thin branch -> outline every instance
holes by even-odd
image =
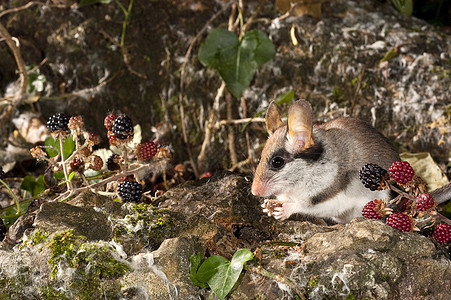
[[[224,91],[226,86],[224,81],[222,81],[221,85],[216,94],[213,106],[210,111],[208,119],[205,124],[205,129],[204,140],[202,144],[201,150],[199,154],[197,159],[199,166],[203,166],[206,159],[206,154],[208,146],[209,145],[212,133],[212,129],[216,129],[220,128],[218,127],[213,128],[213,124],[216,122],[217,118],[216,112],[216,108],[219,107],[219,100],[223,97]]]
[[[191,166],[196,177],[199,177],[198,169],[193,157],[190,144],[188,140],[186,129],[184,108],[183,101],[185,75],[186,66],[189,60],[194,45],[200,38],[206,30],[211,23],[221,14],[231,6],[231,4],[236,1],[232,0],[223,6],[224,7],[211,17],[193,39],[190,44],[184,57],[183,63],[181,67],[180,77],[179,94],[179,106],[183,137],[185,143],[187,147],[187,150]]]
[[[217,129],[225,125],[232,124],[255,123],[253,122],[257,123],[258,122],[263,123],[265,122],[265,118],[260,117],[257,117],[253,118],[246,118],[240,119],[226,120],[222,120],[215,125],[216,130]]]
[[[2,23],[0,23],[0,36],[3,36],[8,46],[13,53],[16,63],[18,67],[20,76],[19,78],[21,82],[19,91],[15,96],[12,102],[9,106],[5,108],[4,112],[0,116],[0,128],[4,128],[4,126],[9,120],[12,114],[16,109],[21,102],[23,98],[26,93],[28,77],[26,66],[20,51],[20,45],[17,45],[15,40],[9,33]]]
[[[34,1],[32,1],[22,6],[9,9],[5,10],[1,12],[0,13],[0,18],[7,14],[14,13],[27,9],[34,5],[45,5],[45,3]]]

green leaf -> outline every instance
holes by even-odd
[[[396,8],[405,15],[407,16],[411,16],[413,12],[413,0],[392,0],[393,3]]]
[[[70,181],[74,178],[75,174],[74,172],[71,172],[68,177],[69,182]]]
[[[215,255],[208,258],[199,268],[196,275],[197,279],[201,282],[206,282],[210,287],[219,299],[224,299],[231,290],[237,281],[242,271],[245,262],[253,259],[252,252],[246,249],[240,249],[233,255],[231,262],[224,257]]]
[[[43,192],[45,189],[44,180],[42,175],[38,177],[38,180],[34,180],[36,179],[32,176],[29,175],[25,176],[21,184],[20,188],[27,191],[31,194],[32,197],[36,196]]]
[[[51,136],[46,139],[44,143],[46,147],[45,148],[46,151],[51,158],[60,154],[60,144],[58,139],[55,139]],[[70,136],[63,140],[63,149],[64,157],[66,158],[70,156],[74,150],[75,148],[75,143],[72,138],[71,136]]]
[[[196,275],[197,273],[197,271],[201,263],[203,255],[199,253],[197,254],[195,254],[191,255],[189,259],[191,264],[190,267],[190,278],[194,285],[198,286],[202,288],[208,288],[208,284],[203,282],[199,281]]]
[[[265,33],[261,31],[255,30],[247,32],[243,37],[241,42],[234,33],[224,29],[214,29],[208,36],[205,42],[200,48],[198,57],[201,63],[218,71],[229,90],[237,99],[249,85],[253,78],[257,69],[275,56],[275,46]]]
[[[111,0],[81,0],[78,6],[81,7],[95,4],[100,3],[107,4],[113,1]]]

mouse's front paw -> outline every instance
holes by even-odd
[[[287,202],[282,200],[266,199],[262,205],[263,211],[264,212],[268,214],[268,216],[273,216],[274,218],[283,220],[288,218],[292,213],[292,209],[290,208],[291,204]]]

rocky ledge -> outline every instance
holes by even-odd
[[[33,212],[21,217],[10,229],[7,237],[0,247],[0,299],[207,299],[212,290],[197,287],[190,280],[190,256],[199,253],[203,256],[221,255],[229,259],[238,248],[247,248],[254,252],[254,257],[228,297],[232,299],[317,299],[400,299],[448,299],[451,291],[451,262],[447,250],[426,237],[413,233],[403,233],[378,221],[356,219],[349,224],[328,226],[317,220],[277,221],[263,214],[260,207],[260,200],[250,195],[250,179],[239,175],[227,174],[199,182],[188,182],[168,192],[151,204],[121,204],[108,198],[89,193],[82,194],[67,203],[46,202]]]

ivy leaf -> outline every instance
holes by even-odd
[[[198,57],[200,61],[204,66],[208,66],[218,71],[229,90],[236,98],[240,97],[243,92],[250,84],[255,74],[256,70],[265,63],[273,58],[275,54],[275,46],[265,33],[261,31],[255,30],[247,32],[240,41],[234,33],[224,29],[214,29],[208,36],[205,42],[200,48]]]
[[[407,16],[411,16],[413,12],[413,0],[392,0],[393,3],[396,8],[405,15]]]
[[[32,176],[28,175],[26,176],[25,176],[20,186],[21,189],[28,191],[31,195],[33,197],[38,195],[44,191],[45,189],[44,180],[43,175],[39,176],[37,180]]]
[[[199,254],[195,254],[191,255],[189,259],[191,264],[190,267],[190,278],[193,283],[194,284],[202,288],[208,288],[208,284],[205,282],[203,282],[199,281],[196,275],[198,269],[201,263],[202,259],[202,254],[198,253]]]
[[[46,147],[45,148],[46,151],[51,158],[60,154],[60,143],[58,139],[55,139],[51,136],[46,139],[44,143]],[[64,157],[66,158],[70,156],[74,150],[75,148],[75,143],[72,138],[72,137],[68,136],[63,142],[63,149]]]
[[[198,280],[202,282],[207,282],[210,287],[219,299],[224,299],[231,290],[237,281],[242,271],[245,262],[246,262],[254,258],[252,252],[246,249],[239,249],[233,256],[231,262],[224,257],[215,255],[208,258],[199,268],[196,275]]]

